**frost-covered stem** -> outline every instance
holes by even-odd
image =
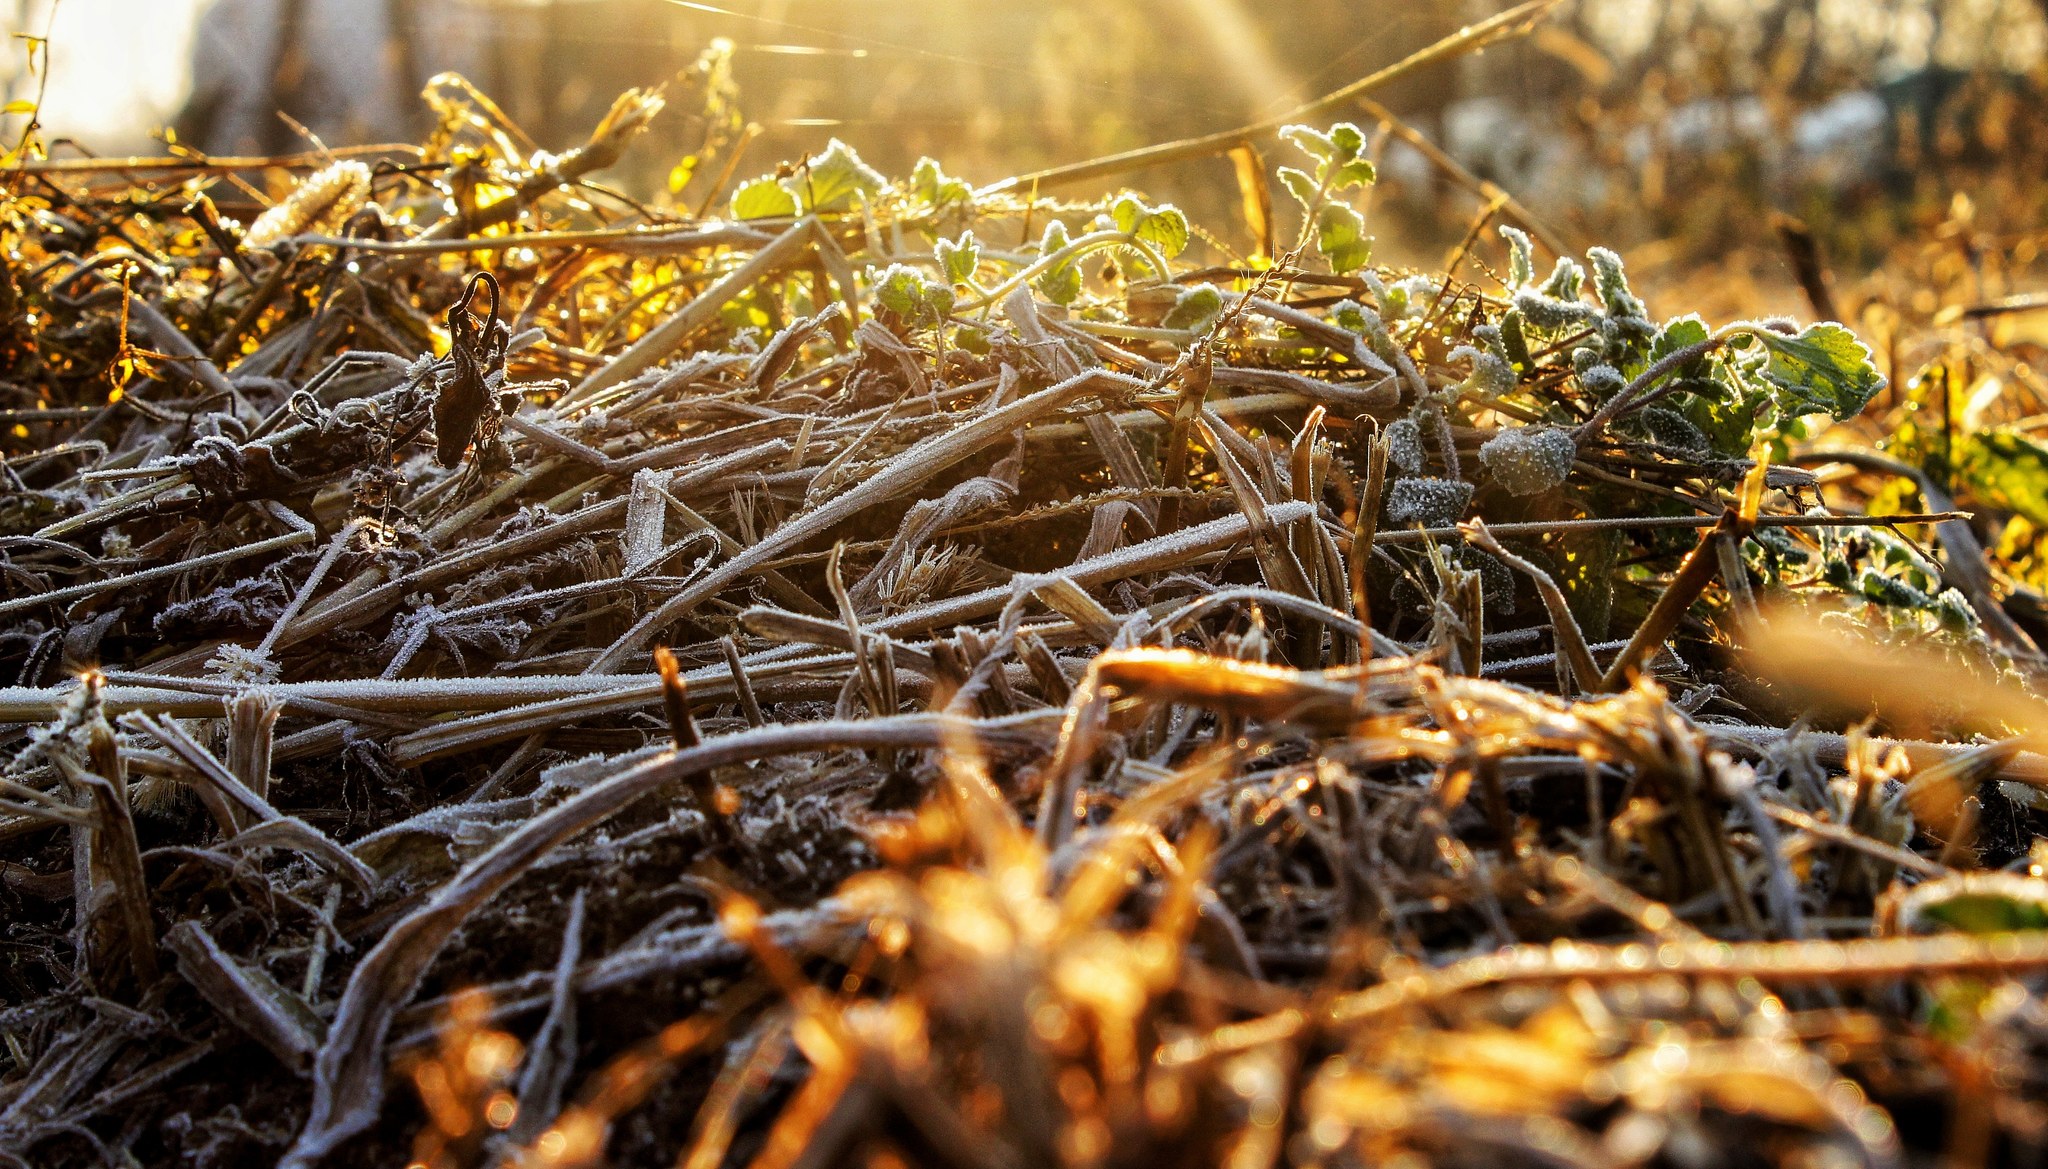
[[[1226,292],[1221,297],[1226,306],[1244,305],[1245,310],[1294,329],[1305,337],[1341,353],[1360,366],[1378,373],[1390,374],[1395,371],[1369,349],[1363,337],[1301,310],[1267,299],[1251,295]]]
[[[1139,252],[1145,262],[1164,280],[1170,272],[1167,262],[1155,249],[1132,233],[1115,230],[1106,230],[1091,233],[1073,240],[1065,247],[1038,259],[975,299],[955,306],[956,314],[984,309],[999,302],[1013,291],[1044,272],[1078,259],[1083,255],[1113,247],[1129,247]]]
[[[282,535],[157,567],[106,579],[47,591],[0,602],[0,614],[30,609],[40,604],[64,602],[99,593],[126,588],[310,542],[315,536],[311,531],[293,531]]]
[[[1395,362],[1404,380],[1406,380],[1419,400],[1428,394],[1428,385],[1405,349],[1395,346]]]
[[[932,436],[908,448],[863,482],[790,518],[777,529],[663,603],[605,649],[584,672],[598,675],[614,671],[626,656],[637,651],[657,629],[681,617],[709,597],[758,570],[760,566],[819,536],[843,521],[913,489],[1012,431],[1052,414],[1092,393],[1141,388],[1137,380],[1100,369],[1086,371],[1061,383],[981,415],[955,429]]]
[[[307,579],[277,619],[256,650],[257,655],[268,657],[284,629],[294,620],[328,573],[351,538],[362,525],[363,520],[350,520],[335,536],[314,566]]]

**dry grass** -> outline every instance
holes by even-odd
[[[1131,196],[1070,203],[1019,181],[976,192],[936,171],[893,182],[830,153],[743,186],[721,139],[697,163],[762,214],[735,222],[640,206],[589,181],[659,113],[659,96],[629,92],[579,150],[528,158],[488,102],[451,101],[440,133],[415,153],[231,168],[279,196],[245,234],[204,197],[254,198],[203,162],[24,163],[11,173],[1,345],[9,491],[0,503],[8,764],[0,795],[6,907],[0,1161],[24,1164],[823,1165],[2022,1164],[2043,1156],[2048,918],[2032,543],[2028,343],[1966,322],[2018,318],[2013,306],[1964,308],[1865,359],[1844,335],[1774,321],[1658,326],[1602,254],[1586,288],[1548,283],[1478,223],[1445,279],[1337,261],[1329,233],[1245,268],[1196,266],[1177,213]],[[1286,147],[1260,128],[1038,178],[1101,180],[1149,158]],[[1339,158],[1306,178],[1309,218],[1341,224]],[[1263,170],[1246,168],[1246,216],[1279,235]],[[1526,11],[1421,58],[1417,67],[1520,27]]]

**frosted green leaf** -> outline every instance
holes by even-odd
[[[1707,454],[1710,450],[1709,440],[1703,431],[1678,411],[1661,406],[1650,406],[1639,413],[1642,427],[1650,440],[1658,445],[1697,456]]]
[[[921,307],[927,316],[945,317],[951,313],[956,303],[955,293],[951,286],[943,282],[923,281],[921,291]]]
[[[1479,458],[1492,474],[1495,482],[1514,495],[1525,496],[1541,494],[1562,485],[1568,477],[1577,453],[1576,443],[1568,432],[1557,428],[1532,426],[1503,430],[1480,447]]]
[[[1168,259],[1177,255],[1187,247],[1190,236],[1188,221],[1182,212],[1170,203],[1151,208],[1133,195],[1126,194],[1118,198],[1110,207],[1110,215],[1116,229],[1152,245]]]
[[[1418,425],[1418,433],[1426,443],[1442,443],[1447,425],[1446,416],[1440,408],[1432,408],[1418,403],[1411,411],[1409,417]]]
[[[991,338],[988,330],[977,325],[969,324],[960,327],[954,336],[954,344],[959,348],[978,355],[986,356],[992,351]]]
[[[1164,317],[1162,324],[1167,328],[1193,331],[1203,329],[1220,314],[1224,306],[1220,291],[1214,285],[1203,283],[1185,289],[1179,294],[1173,307]]]
[[[1335,168],[1329,179],[1328,189],[1332,191],[1342,191],[1371,184],[1376,180],[1376,168],[1370,160],[1361,158],[1353,160]]]
[[[1034,281],[1035,288],[1050,302],[1064,306],[1078,299],[1082,290],[1082,277],[1078,265],[1069,261],[1053,265],[1040,274]],[[1040,256],[1049,257],[1066,248],[1071,242],[1065,225],[1058,219],[1048,223],[1040,244]]]
[[[1471,375],[1460,384],[1460,389],[1491,397],[1499,397],[1512,391],[1517,383],[1516,373],[1504,357],[1490,349],[1483,349],[1470,345],[1461,345],[1451,350],[1447,356],[1448,361],[1471,361]]]
[[[936,160],[923,156],[914,166],[909,184],[911,192],[920,202],[935,208],[971,203],[973,190],[965,181],[947,175]]]
[[[1153,209],[1139,224],[1136,233],[1139,238],[1156,246],[1167,259],[1177,256],[1187,247],[1190,239],[1190,228],[1185,215],[1175,206],[1167,204]]]
[[[1334,272],[1344,274],[1364,266],[1370,259],[1373,240],[1364,234],[1364,218],[1351,207],[1341,204],[1327,204],[1317,212],[1317,248],[1329,262]]]
[[[1341,122],[1332,126],[1326,139],[1334,147],[1336,160],[1348,160],[1356,158],[1363,151],[1366,141],[1365,133],[1356,125],[1348,122]]]
[[[1781,392],[1787,417],[1810,413],[1825,413],[1837,419],[1847,419],[1859,414],[1886,381],[1876,368],[1869,349],[1845,327],[1832,321],[1811,325],[1793,337],[1766,331],[1756,335],[1771,355],[1761,375]]]
[[[1710,332],[1704,321],[1696,314],[1688,314],[1665,323],[1651,344],[1647,360],[1651,365],[1675,352],[1709,340]]]
[[[1281,137],[1305,153],[1326,162],[1338,156],[1339,150],[1331,136],[1306,125],[1291,124],[1282,127],[1279,132]]]
[[[1904,581],[1885,575],[1872,567],[1863,567],[1855,577],[1855,591],[1862,598],[1877,604],[1900,608],[1916,609],[1926,607],[1933,599]]]
[[[1546,280],[1539,290],[1545,296],[1564,301],[1576,301],[1582,291],[1584,279],[1584,270],[1578,262],[1568,257],[1559,257],[1552,273]]]
[[[1612,317],[1643,320],[1647,315],[1645,307],[1629,288],[1621,258],[1617,253],[1603,247],[1593,247],[1586,253],[1593,267],[1596,294]]]
[[[1509,249],[1507,287],[1511,289],[1519,289],[1529,284],[1534,278],[1534,253],[1532,241],[1526,232],[1512,226],[1502,225],[1498,230],[1503,239],[1507,241]]]
[[[1416,422],[1408,418],[1400,418],[1388,424],[1383,432],[1388,444],[1389,462],[1398,469],[1411,475],[1419,473],[1424,465],[1425,453],[1421,431]]]
[[[789,181],[789,185],[807,210],[837,211],[851,209],[858,200],[872,196],[884,188],[886,181],[881,174],[865,164],[851,147],[834,137],[821,153],[811,158],[804,170]]]
[[[1595,319],[1598,313],[1591,306],[1572,299],[1560,299],[1534,292],[1522,292],[1514,298],[1515,309],[1530,326],[1547,333],[1559,333],[1581,327]]]
[[[921,274],[912,267],[893,263],[873,281],[873,295],[877,304],[903,318],[910,319],[917,317],[923,304],[925,283]]]
[[[739,187],[732,196],[730,206],[733,217],[740,220],[795,216],[799,210],[797,199],[771,176],[762,176]]]
[[[1117,230],[1129,234],[1135,233],[1141,221],[1147,215],[1148,210],[1142,201],[1133,195],[1125,194],[1114,201],[1110,207],[1109,214]]]
[[[1504,363],[1512,367],[1513,361],[1505,347],[1505,342],[1500,326],[1491,324],[1484,324],[1472,327],[1471,334],[1477,344],[1500,359]]]
[[[934,254],[944,277],[951,284],[964,284],[971,281],[979,265],[980,249],[977,239],[971,231],[962,233],[958,241],[938,240],[934,247]]]
[[[1499,327],[1502,351],[1518,374],[1531,370],[1535,364],[1522,326],[1523,316],[1519,309],[1511,309],[1502,315]]]
[[[1513,613],[1514,575],[1504,563],[1492,555],[1467,543],[1451,552],[1450,558],[1468,570],[1476,571],[1481,577],[1483,600],[1487,612],[1504,615]]]
[[[1628,383],[1626,377],[1612,365],[1602,364],[1593,364],[1579,372],[1580,385],[1586,393],[1598,399],[1606,399],[1621,391]]]
[[[1277,169],[1277,175],[1283,185],[1294,199],[1306,209],[1313,205],[1317,197],[1317,182],[1313,177],[1296,168],[1283,166]]]
[[[1446,528],[1454,526],[1463,515],[1474,491],[1473,484],[1460,480],[1433,478],[1406,478],[1396,481],[1389,490],[1386,511],[1388,520],[1399,525],[1420,524],[1426,528]]]
[[[1962,634],[1978,630],[1981,624],[1981,619],[1961,592],[1954,587],[1944,589],[1932,599],[1928,610],[1933,613],[1941,627],[1948,632]]]
[[[1329,311],[1330,318],[1342,327],[1363,337],[1372,352],[1384,360],[1391,361],[1396,348],[1379,312],[1348,299],[1335,304]]]

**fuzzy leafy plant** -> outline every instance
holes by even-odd
[[[793,216],[801,213],[848,211],[881,192],[889,183],[881,173],[866,164],[852,148],[834,137],[823,151],[785,173],[765,175],[740,185],[729,204],[734,218],[743,220]],[[934,198],[952,195],[934,166],[926,177]]]
[[[1317,249],[1336,273],[1343,274],[1359,270],[1370,260],[1373,239],[1366,234],[1364,217],[1342,197],[1349,192],[1370,185],[1376,178],[1375,166],[1364,154],[1367,142],[1362,129],[1350,123],[1338,123],[1325,132],[1303,125],[1288,125],[1280,131],[1282,137],[1313,160],[1310,170],[1284,166],[1276,171],[1281,183],[1300,206],[1313,230]]]
[[[1533,370],[1524,356],[1534,347],[1563,348],[1583,403],[1597,405],[1592,426],[1581,426],[1581,434],[1613,424],[1633,438],[1680,451],[1739,459],[1760,445],[1777,451],[1812,432],[1816,422],[1845,420],[1858,414],[1885,383],[1865,345],[1840,323],[1822,322],[1796,330],[1781,322],[1737,322],[1713,330],[1695,314],[1656,324],[1629,286],[1620,256],[1604,248],[1589,249],[1593,301],[1584,299],[1588,273],[1576,260],[1563,256],[1540,284],[1534,277],[1533,245],[1526,234],[1506,226],[1500,231],[1509,244],[1508,283],[1514,309],[1500,320],[1501,353],[1515,361],[1524,381]]]

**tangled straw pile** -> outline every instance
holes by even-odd
[[[1350,198],[1372,175],[1357,127],[1287,127],[1306,238],[1285,258],[1194,269],[1181,213],[1133,195],[1066,204],[1014,184],[977,191],[930,163],[894,182],[842,146],[733,190],[729,220],[671,216],[588,182],[660,109],[631,92],[578,151],[531,155],[486,101],[439,82],[440,132],[420,151],[318,162],[242,233],[200,194],[227,165],[31,164],[6,205],[4,597],[4,986],[0,1162],[38,1164],[807,1165],[1880,1164],[2041,1156],[2048,910],[2034,793],[2048,769],[2018,738],[2048,728],[2023,682],[2040,656],[1993,590],[1971,528],[1924,475],[1919,516],[1826,510],[1796,454],[1825,419],[1912,405],[1841,326],[1654,320],[1607,251],[1539,273],[1527,235],[1472,246],[1473,277],[1377,271]],[[1919,683],[1844,693],[1842,668],[1803,679],[1915,743],[1786,730],[1807,699],[1730,654],[1757,644]],[[1836,649],[1813,630],[1859,621],[1886,644]],[[1830,465],[1897,466],[1855,450]]]

